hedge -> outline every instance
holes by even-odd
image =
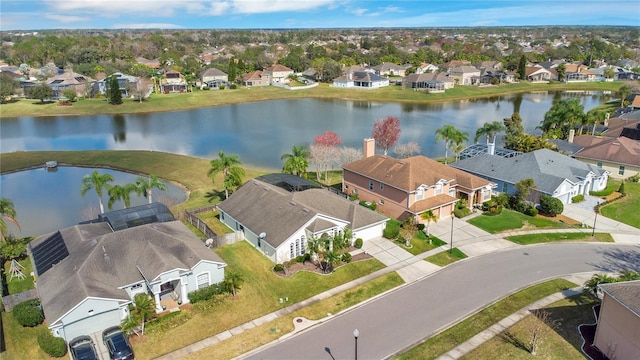
[[[362,248],[363,244],[363,239],[361,238],[357,238],[355,242],[355,247],[359,249]]]
[[[37,336],[37,340],[38,344],[43,351],[50,356],[55,358],[61,357],[65,355],[67,351],[67,346],[65,340],[61,338],[53,336],[48,329]]]
[[[194,304],[199,302],[208,300],[212,298],[216,295],[221,294],[225,292],[225,288],[223,287],[221,283],[217,283],[188,293],[188,297],[191,303]]]
[[[13,309],[13,314],[18,323],[19,323],[23,326],[29,327],[33,327],[38,325],[42,323],[44,319],[40,303],[38,299],[32,299],[20,303],[16,305]]]

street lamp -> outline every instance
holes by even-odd
[[[455,217],[452,213],[451,218],[452,219],[451,226],[451,231],[450,248],[449,252],[451,255],[452,251],[453,238],[454,222],[454,217]]]
[[[595,232],[597,216],[599,209],[600,201],[598,201],[596,207],[595,206],[595,211],[594,222],[592,230],[592,238],[595,234]]]
[[[353,335],[355,340],[355,360],[357,360],[358,356],[358,349],[357,342],[359,334],[358,328],[353,331]]]

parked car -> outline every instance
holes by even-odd
[[[121,331],[119,327],[112,327],[103,331],[103,341],[108,350],[111,360],[134,360],[134,354],[130,344],[127,338]]]
[[[93,342],[91,338],[87,336],[81,336],[72,340],[69,344],[70,351],[73,359],[76,360],[98,360],[95,347]]]

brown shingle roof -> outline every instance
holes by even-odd
[[[616,300],[621,304],[634,313],[636,316],[640,317],[640,281],[630,281],[626,282],[603,284],[599,285],[602,291]]]
[[[348,170],[408,192],[414,191],[418,186],[423,185],[434,186],[439,180],[443,179],[468,189],[479,189],[492,183],[489,181],[441,163],[421,155],[415,156],[405,159],[398,159],[381,155],[375,155],[370,157],[349,163],[344,165],[343,169]]]
[[[600,138],[604,141],[595,142],[595,144],[584,148],[575,153],[574,157],[598,160],[602,160],[622,164],[640,166],[640,141],[633,140],[625,137],[620,137],[618,138]]]

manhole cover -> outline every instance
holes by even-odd
[[[298,319],[297,318],[296,322],[300,323],[304,321],[302,319]]]

